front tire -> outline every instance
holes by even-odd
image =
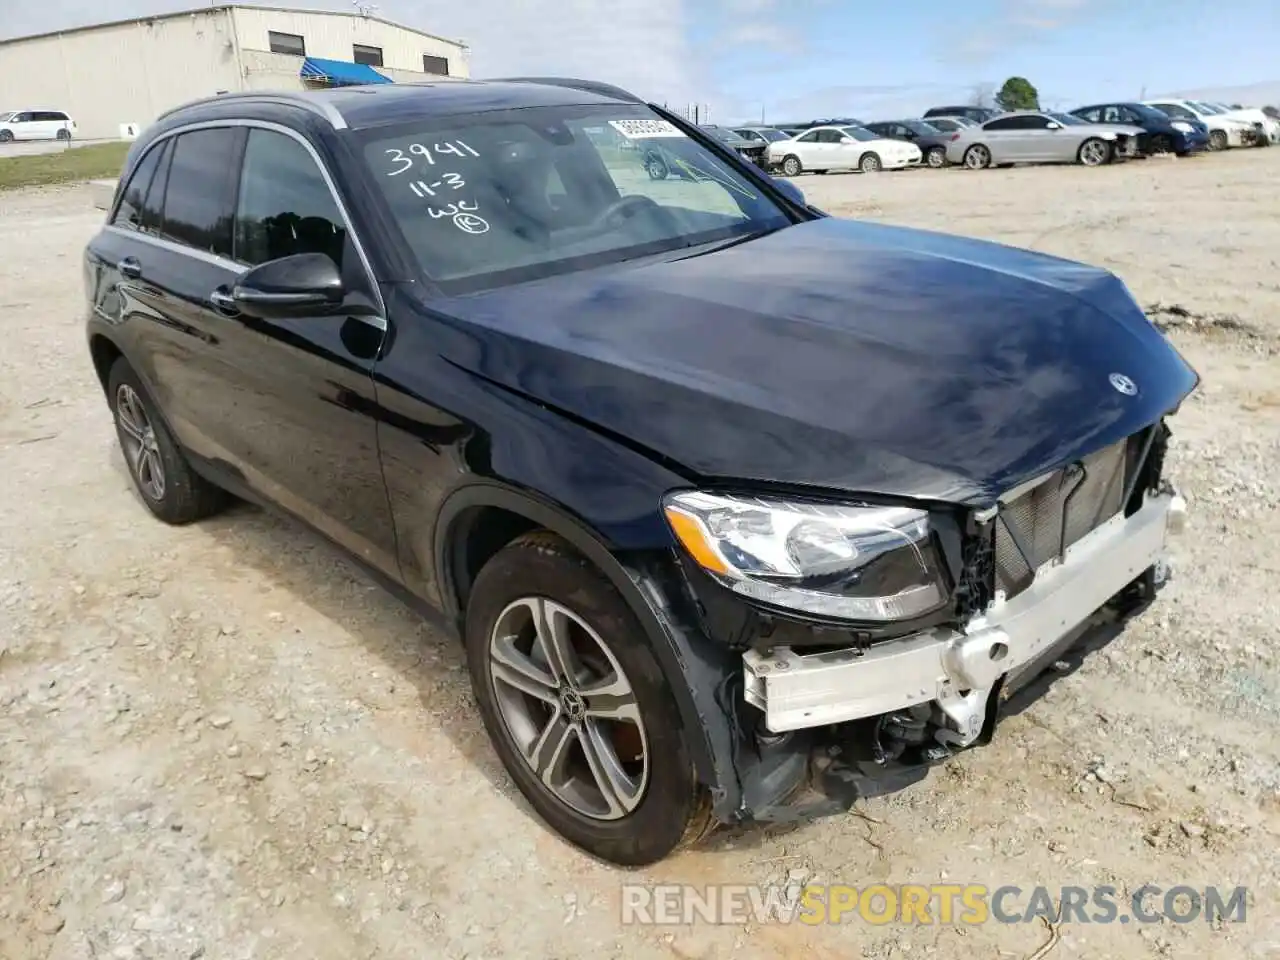
[[[1103,166],[1111,160],[1113,147],[1108,142],[1098,138],[1089,138],[1082,143],[1078,151],[1077,158],[1080,164],[1090,167]]]
[[[0,143],[9,143],[13,142],[15,138],[13,134],[10,130],[0,130]]]
[[[782,161],[782,171],[785,176],[790,177],[796,177],[802,172],[803,168],[799,158],[794,155],[789,155]]]
[[[863,173],[874,173],[879,172],[884,168],[880,157],[875,152],[868,152],[861,157],[859,161],[859,170]]]
[[[108,390],[119,442],[133,483],[144,503],[154,516],[170,525],[183,525],[214,515],[226,506],[228,495],[193,471],[170,432],[153,400],[136,373],[123,357],[113,364],[108,377]]]
[[[560,537],[541,531],[522,536],[495,555],[478,574],[467,606],[465,632],[468,664],[482,719],[497,753],[517,787],[544,820],[571,843],[600,858],[624,866],[646,866],[703,837],[714,826],[708,794],[696,779],[677,707],[665,677],[634,614],[604,575]]]
[[[1152,137],[1149,145],[1148,154],[1153,156],[1166,154],[1174,152],[1173,138],[1166,134],[1157,134]]]
[[[1210,132],[1209,143],[1209,149],[1213,151],[1225,151],[1229,145],[1229,139],[1227,133],[1222,130],[1214,130]]]
[[[656,155],[652,155],[645,160],[645,168],[647,173],[651,180],[658,181],[666,179],[670,172],[667,164],[662,157]]]

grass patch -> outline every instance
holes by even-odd
[[[131,144],[127,142],[113,142],[66,149],[47,154],[5,157],[0,150],[0,189],[8,189],[118,177]]]

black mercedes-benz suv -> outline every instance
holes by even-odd
[[[276,508],[310,525],[465,643],[479,715],[511,777],[543,818],[573,843],[620,864],[650,863],[722,822],[787,819],[846,809],[855,797],[917,780],[934,763],[992,736],[1003,699],[1099,621],[1140,610],[1160,580],[1162,549],[1185,509],[1162,472],[1170,416],[1198,379],[1117,278],[1102,270],[988,242],[829,217],[699,128],[619,89],[577,80],[520,79],[219,96],[165,114],[132,147],[109,217],[84,254],[88,346],[142,504],[171,525],[201,520],[237,496]],[[656,147],[681,176],[652,180],[635,158]]]

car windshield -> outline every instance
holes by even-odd
[[[906,127],[920,135],[926,136],[935,134],[942,132],[943,128],[937,125],[932,121],[914,120],[900,121],[901,125]]]
[[[705,131],[725,143],[734,143],[742,138],[733,131],[725,128],[715,127],[703,127]]]
[[[655,255],[716,242],[747,239],[788,225],[792,220],[743,173],[645,107],[614,105],[528,108],[414,122],[360,133],[364,161],[419,267],[447,293],[461,293]]]
[[[788,139],[789,135],[780,130],[774,129],[761,129],[757,128],[752,131],[760,135],[768,142],[777,142],[783,140]]]
[[[1060,113],[1049,113],[1047,116],[1065,125],[1083,125],[1087,123],[1080,118],[1070,114]]]
[[[865,142],[880,139],[877,134],[864,128],[853,126],[840,127],[841,131],[859,141]]]
[[[6,122],[10,120],[14,115],[14,111],[0,111],[0,122]]]
[[[1196,101],[1190,101],[1191,105],[1203,113],[1211,115],[1219,115],[1223,113],[1221,109],[1207,103]]]

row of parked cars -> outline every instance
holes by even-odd
[[[826,173],[837,169],[870,172],[924,165],[939,168],[953,164],[978,169],[1017,163],[1076,163],[1095,167],[1120,159],[1170,153],[1182,156],[1199,152],[1280,143],[1280,120],[1260,110],[1194,100],[1170,99],[1139,102],[1119,102],[1082,106],[1069,112],[1035,111],[1004,112],[973,106],[946,106],[931,108],[921,118],[867,122],[847,117],[773,126],[707,127],[712,133],[764,168],[791,176],[806,172]]]

